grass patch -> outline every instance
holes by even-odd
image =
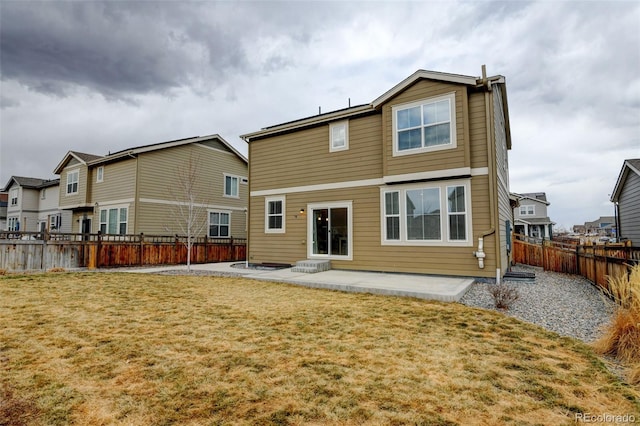
[[[640,414],[639,390],[620,383],[586,345],[495,312],[415,299],[335,292],[235,278],[126,274],[58,273],[0,278],[0,322],[3,326],[0,344],[0,388],[10,392],[13,410],[24,413],[24,424],[256,424],[564,424],[573,422],[577,413]]]

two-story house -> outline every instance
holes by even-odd
[[[548,215],[548,207],[550,203],[547,199],[546,193],[542,192],[533,193],[513,194],[517,200],[517,206],[514,210],[514,229],[515,233],[535,238],[546,239],[551,239],[553,235],[553,228],[554,222],[552,222]]]
[[[270,127],[240,137],[249,142],[250,175],[249,261],[253,263],[295,263],[301,260],[328,260],[335,269],[409,272],[465,276],[501,277],[509,266],[509,242],[512,214],[509,196],[507,151],[511,148],[511,142],[505,78],[501,76],[487,77],[483,66],[483,77],[476,77],[419,70],[371,102]]]
[[[626,159],[623,165],[617,180],[610,200],[614,203],[617,233],[616,237],[621,241],[631,241],[634,246],[640,246],[640,159]]]
[[[219,135],[210,135],[140,146],[101,156],[68,151],[53,173],[60,175],[61,187],[59,198],[59,208],[72,212],[72,232],[99,232],[106,234],[186,235],[184,224],[191,218],[201,222],[202,235],[217,238],[246,237],[248,187],[247,176],[248,160]]]
[[[16,176],[12,176],[6,185],[3,191],[8,193],[6,212],[6,224],[4,229],[10,231],[40,232],[45,231],[55,231],[59,229],[63,221],[63,214],[58,207],[59,179],[46,179]]]

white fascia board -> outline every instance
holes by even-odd
[[[371,104],[375,109],[391,98],[398,94],[417,81],[421,79],[426,79],[474,86],[478,84],[478,77],[474,77],[461,75],[444,73],[422,70],[418,70],[410,76],[399,83],[372,102]]]

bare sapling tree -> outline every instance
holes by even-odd
[[[169,190],[174,202],[173,216],[181,236],[186,236],[186,240],[182,240],[187,250],[187,271],[191,273],[191,257],[192,249],[196,240],[203,234],[207,227],[206,206],[207,205],[198,190],[198,162],[191,152],[188,159],[176,168],[174,185]]]

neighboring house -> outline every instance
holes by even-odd
[[[8,195],[9,194],[0,192],[0,230],[5,230],[7,221],[6,222],[7,216]]]
[[[301,260],[330,260],[333,268],[342,269],[409,272],[465,276],[500,277],[508,270],[512,211],[509,198],[507,153],[511,143],[505,79],[501,76],[481,78],[419,70],[369,104],[351,107],[274,126],[241,137],[249,143],[250,177],[249,261],[255,263],[294,263]]]
[[[72,212],[72,232],[100,232],[108,234],[186,235],[187,216],[179,211],[179,207],[195,206],[194,213],[200,222],[201,236],[207,235],[214,238],[246,237],[248,187],[247,182],[247,159],[219,135],[213,135],[178,140],[136,147],[103,156],[92,155],[69,151],[56,168],[54,172],[60,176],[62,188],[59,199],[60,208]],[[184,182],[192,178],[192,188],[189,192]]]
[[[615,216],[600,216],[597,220],[589,222],[585,222],[584,227],[585,231],[585,235],[592,235],[612,237],[615,236]]]
[[[634,246],[640,246],[640,159],[627,159],[624,163],[615,186],[611,199],[615,206],[618,233],[617,238],[621,241],[630,240]]]
[[[61,226],[64,216],[58,206],[59,179],[52,180],[37,178],[12,176],[3,190],[8,196],[6,215],[6,223],[3,229],[10,231],[38,232],[45,231],[57,231]]]
[[[514,210],[514,227],[515,233],[535,238],[551,239],[553,235],[553,226],[554,224],[548,216],[547,208],[550,205],[544,192],[533,193],[513,194],[518,199],[518,205]]]

